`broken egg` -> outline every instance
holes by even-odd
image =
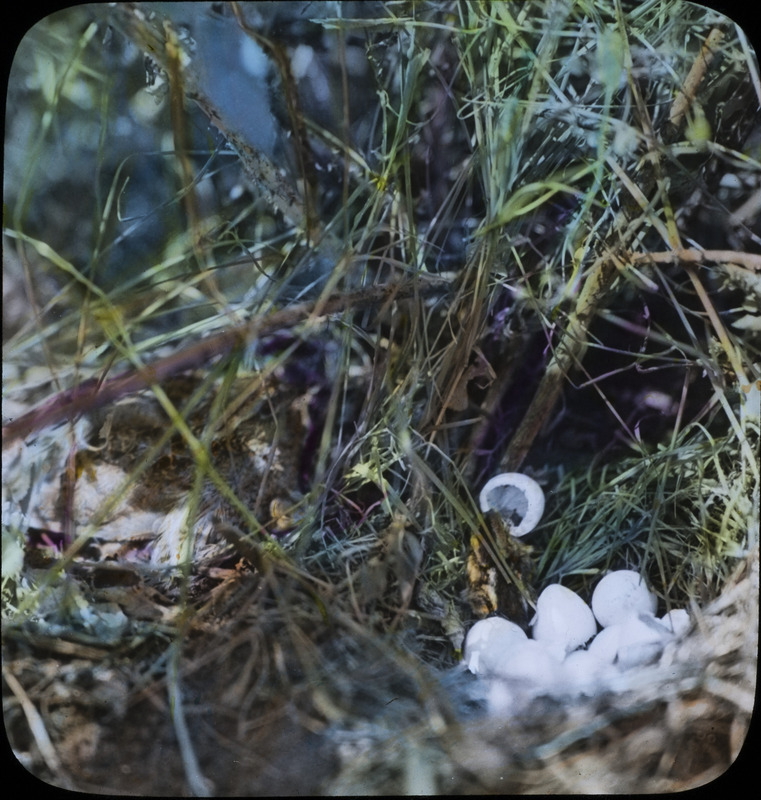
[[[543,490],[535,480],[522,473],[502,473],[491,478],[483,487],[479,496],[481,512],[495,511],[506,521],[513,536],[520,537],[532,531],[538,524],[544,511],[545,501]]]

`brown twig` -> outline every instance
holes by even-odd
[[[268,53],[278,69],[295,143],[294,150],[303,184],[303,192],[306,232],[310,241],[315,241],[321,238],[321,228],[318,211],[318,184],[314,156],[307,133],[305,120],[299,99],[297,86],[292,72],[290,59],[283,45],[276,41],[262,35],[248,24],[239,3],[231,2],[231,8],[236,20],[242,31]]]
[[[679,263],[700,265],[705,262],[709,262],[729,264],[735,264],[756,272],[761,272],[761,255],[731,250],[680,249],[671,251],[664,251],[649,253],[635,253],[627,254],[626,258],[633,263],[640,262],[674,264]]]
[[[373,286],[350,293],[333,295],[316,301],[297,304],[255,319],[192,344],[149,365],[125,372],[104,382],[99,379],[90,379],[76,387],[57,394],[47,402],[3,427],[3,440],[5,444],[45,427],[76,418],[82,414],[114,401],[124,396],[163,382],[168,378],[189,369],[198,367],[214,357],[222,355],[261,336],[305,322],[356,308],[405,299],[446,289],[447,284],[443,282],[421,284],[418,280],[405,283],[396,283]]]
[[[678,130],[685,115],[694,101],[699,87],[712,60],[724,37],[723,31],[715,26],[709,33],[705,40],[700,53],[694,62],[681,89],[670,109],[669,122],[674,132]]]

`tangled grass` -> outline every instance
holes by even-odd
[[[519,580],[473,498],[495,471],[526,469],[548,494],[547,514],[531,540],[533,573],[525,598],[557,581],[586,595],[600,573],[624,566],[646,574],[663,610],[714,604],[758,546],[760,102],[758,65],[742,31],[727,19],[681,0],[597,3],[533,1],[522,3],[386,3],[378,17],[331,16],[326,5],[312,22],[238,5],[172,12],[139,4],[80,9],[45,20],[17,58],[17,125],[31,131],[25,147],[7,145],[6,282],[4,342],[8,459],[3,533],[5,626],[19,662],[29,647],[63,658],[51,639],[70,641],[68,653],[128,660],[128,710],[165,695],[181,757],[152,792],[183,784],[195,793],[259,791],[281,785],[252,762],[241,779],[225,774],[187,720],[196,713],[230,752],[266,751],[273,731],[331,732],[344,772],[331,785],[323,774],[283,783],[283,791],[321,785],[358,792],[377,762],[356,743],[364,737],[386,754],[384,790],[439,791],[475,767],[451,767],[465,689],[449,686],[441,670],[453,665],[470,621],[466,562],[471,539],[482,541],[506,585]],[[157,510],[160,482],[176,486],[183,519],[140,546],[170,555],[137,568],[140,582],[162,593],[162,622],[128,617],[106,647],[102,597],[76,575],[81,560],[120,562],[102,546],[116,511],[144,486],[142,512]],[[251,109],[252,130],[225,105],[242,73],[222,92],[204,61],[204,26],[267,60],[273,100]],[[126,471],[94,515],[79,520],[57,495],[82,493],[87,451]],[[17,739],[57,782],[73,784],[69,766],[35,733]],[[31,533],[64,543],[40,569],[31,556]],[[265,443],[263,478],[245,482],[255,436]],[[111,408],[137,394],[136,415],[119,424]],[[320,75],[331,90],[330,102],[313,99]],[[66,200],[78,186],[87,192],[74,210]],[[30,692],[14,677],[8,684],[17,699]],[[281,754],[271,753],[274,771],[287,772]],[[61,582],[75,579],[63,609]],[[279,132],[273,145],[261,115]],[[296,65],[311,52],[311,73]]]

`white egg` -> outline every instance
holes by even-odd
[[[532,623],[532,634],[534,639],[565,654],[581,646],[595,635],[597,628],[593,613],[587,604],[574,592],[559,584],[552,584],[544,589],[537,600],[536,614]]]
[[[559,686],[560,693],[583,694],[589,696],[596,694],[599,690],[607,674],[611,669],[610,665],[602,661],[588,650],[576,650],[569,654],[562,664],[562,680]]]
[[[659,656],[666,642],[674,636],[649,613],[635,616],[630,616],[623,621],[604,628],[589,645],[588,652],[599,661],[609,664],[615,663],[620,669],[627,669],[649,663]]]
[[[612,664],[615,662],[617,656],[621,631],[621,625],[612,625],[600,631],[594,638],[586,650],[603,663]]]
[[[667,641],[673,638],[672,634],[665,628],[651,615],[642,614],[637,617],[631,617],[623,622],[617,657],[617,665],[624,670],[650,663],[657,659],[660,655]]]
[[[499,671],[502,663],[509,658],[518,645],[528,640],[526,633],[516,624],[500,617],[492,617],[476,622],[466,636],[464,648],[464,664],[475,675],[492,675]]]
[[[637,572],[628,570],[620,570],[611,572],[604,576],[597,585],[592,596],[592,610],[598,622],[604,627],[621,622],[630,616],[643,613],[648,614],[653,614],[657,607],[657,597],[649,591],[644,581]]]
[[[552,688],[557,681],[560,673],[560,661],[556,658],[538,641],[527,639],[516,646],[509,656],[501,664],[497,673],[498,677],[510,680],[516,680],[544,688]]]
[[[681,636],[687,633],[691,625],[691,620],[688,612],[684,609],[673,609],[660,619],[661,624],[668,630],[672,632],[677,636]]]
[[[539,522],[544,511],[545,499],[543,491],[537,482],[528,476],[521,473],[502,473],[490,479],[484,486],[479,495],[479,502],[482,512],[495,511],[501,515],[510,526],[510,533],[516,537],[521,537],[534,529]]]

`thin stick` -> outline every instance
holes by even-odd
[[[705,40],[700,53],[693,63],[681,90],[671,107],[669,118],[669,122],[673,127],[677,131],[685,115],[694,101],[697,91],[724,37],[723,31],[715,26],[709,33]]]
[[[632,262],[649,262],[673,264],[677,263],[700,264],[707,261],[726,264],[735,264],[756,272],[761,272],[761,255],[731,250],[678,249],[678,250],[663,251],[648,253],[634,253],[626,254],[626,258]]]
[[[180,683],[178,662],[179,658],[179,644],[176,642],[170,664],[170,675],[167,685],[172,718],[188,786],[193,796],[202,797],[213,797],[211,781],[203,775],[195,752],[186,721]]]
[[[71,419],[130,394],[160,383],[186,370],[197,367],[214,357],[225,354],[237,347],[245,345],[258,337],[308,321],[325,317],[354,308],[369,306],[382,302],[386,303],[440,290],[447,285],[442,283],[422,285],[419,281],[372,286],[351,293],[339,294],[288,307],[211,336],[141,368],[127,371],[105,382],[95,378],[83,382],[75,388],[58,393],[46,403],[3,426],[3,444],[25,436],[36,430]]]
[[[56,750],[48,734],[42,717],[20,683],[7,667],[3,666],[3,676],[11,691],[20,704],[40,754],[47,767],[64,788],[68,790],[73,788],[69,779],[64,772]]]

